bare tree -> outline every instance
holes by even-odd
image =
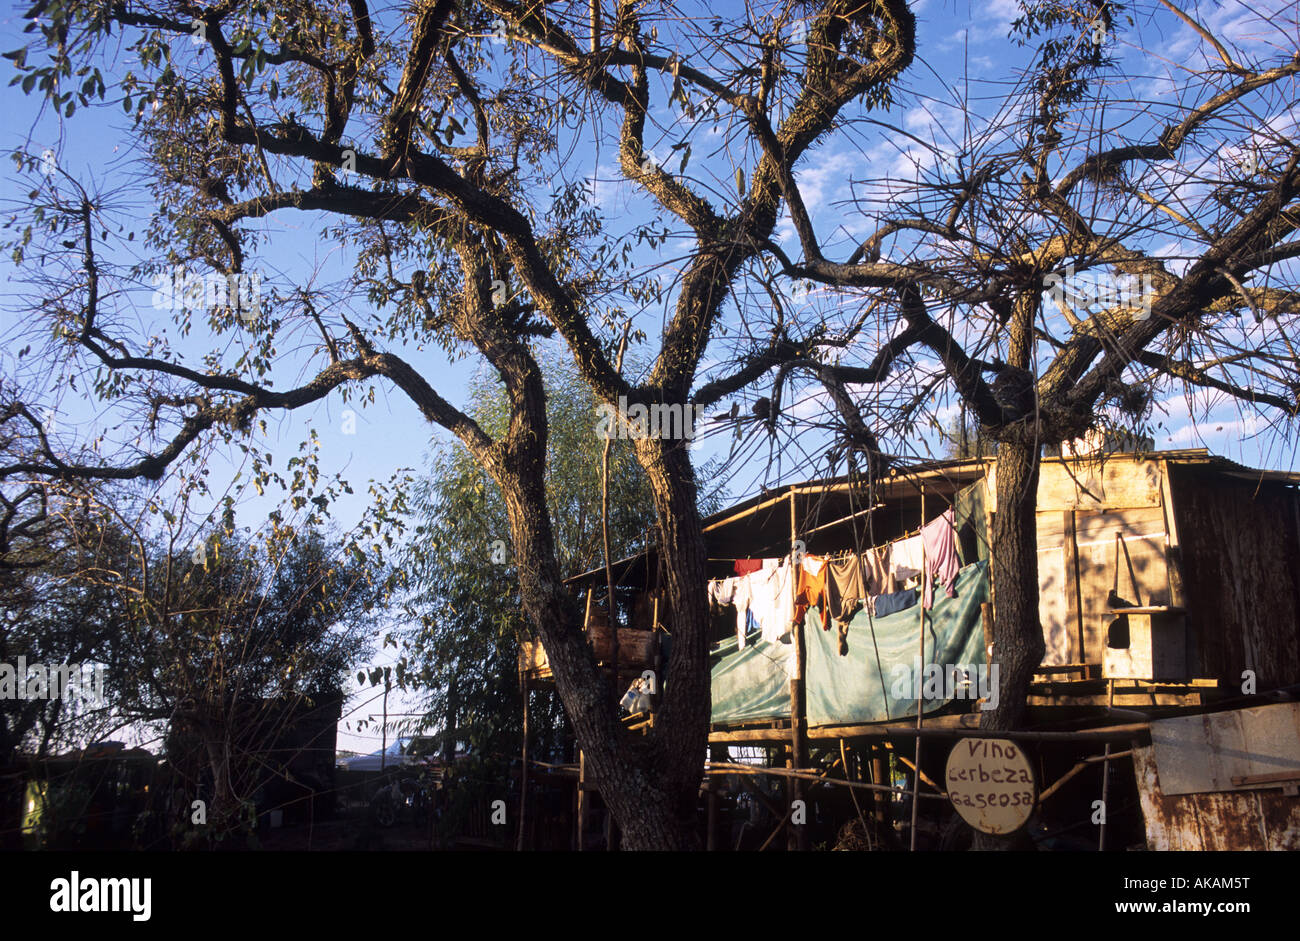
[[[258,485],[277,476],[248,434],[263,414],[302,408],[383,382],[407,395],[428,422],[451,431],[501,487],[524,608],[542,640],[591,772],[633,848],[686,846],[709,720],[704,546],[690,456],[681,438],[642,436],[633,445],[653,492],[675,642],[659,721],[647,739],[624,737],[562,580],[544,489],[547,426],[537,338],[557,335],[599,399],[611,405],[711,408],[776,373],[773,393],[753,402],[751,428],[776,427],[785,390],[810,380],[826,391],[845,449],[874,476],[892,459],[881,439],[919,421],[938,392],[951,387],[999,446],[995,641],[1011,691],[1023,687],[1041,658],[1032,515],[1040,445],[1082,434],[1112,402],[1141,414],[1140,382],[1169,376],[1291,413],[1295,400],[1287,327],[1297,161],[1285,129],[1248,180],[1205,173],[1206,132],[1273,114],[1298,69],[1292,25],[1273,20],[1285,62],[1247,64],[1182,12],[1167,14],[1204,34],[1219,63],[1178,73],[1176,104],[1125,99],[1146,120],[1114,118],[1106,48],[1121,34],[1112,5],[1037,4],[1025,12],[1024,33],[1049,37],[1015,93],[964,137],[937,181],[862,207],[879,225],[831,261],[793,169],[828,131],[849,120],[898,142],[910,133],[884,119],[916,57],[916,20],[904,0],[793,2],[696,19],[667,4],[425,2],[377,17],[365,3],[258,5],[229,1],[205,7],[173,2],[37,4],[36,42],[11,54],[24,85],[69,114],[98,96],[134,114],[152,206],[142,238],[147,252],[128,273],[114,267],[127,248],[107,200],[71,185],[41,154],[18,158],[39,182],[14,247],[37,279],[41,375],[91,376],[93,395],[133,427],[116,461],[42,440],[34,455],[0,466],[0,479],[157,478],[215,441],[246,448]],[[296,210],[313,213],[356,264],[334,284],[315,272],[253,304],[231,302],[268,255],[266,219]],[[480,358],[501,376],[511,420],[494,438],[457,407],[417,355],[424,343]],[[227,281],[216,302],[184,283],[172,316],[181,333],[211,342],[202,359],[126,310],[137,279],[199,263]],[[1043,280],[1069,261],[1079,272],[1150,277],[1152,300],[1047,314]],[[871,296],[840,324],[785,300],[791,277]],[[634,210],[626,215],[590,196],[607,149]],[[637,377],[615,368],[617,340],[630,320],[653,365]],[[1020,722],[1024,698],[1008,692],[993,722],[1004,729]],[[316,498],[309,454],[289,484],[298,499]],[[889,408],[864,408],[853,385],[893,390]],[[798,258],[781,248],[776,231],[783,206],[797,234]],[[1174,230],[1187,254],[1180,265],[1158,249]],[[1233,316],[1246,309],[1260,324],[1241,333]],[[106,55],[110,36],[139,66]],[[1282,286],[1248,284],[1252,272],[1282,279]],[[859,362],[865,339],[882,338]]]
[[[774,251],[785,274],[860,293],[872,303],[885,342],[873,347],[867,324],[850,324],[857,340],[846,363],[804,360],[802,373],[831,390],[831,410],[850,448],[878,452],[866,428],[883,429],[895,443],[932,415],[936,399],[949,389],[996,444],[997,508],[992,565],[996,594],[994,643],[1006,689],[987,726],[1007,730],[1024,722],[1027,686],[1044,653],[1038,618],[1035,501],[1041,450],[1111,424],[1142,431],[1157,391],[1174,387],[1236,400],[1288,435],[1300,405],[1300,366],[1289,334],[1296,320],[1300,168],[1293,109],[1300,57],[1295,6],[1258,19],[1249,51],[1236,51],[1185,12],[1164,1],[1145,12],[1160,28],[1188,27],[1198,40],[1200,59],[1184,59],[1155,77],[1130,72],[1111,54],[1122,42],[1143,53],[1144,30],[1122,25],[1114,3],[1026,3],[1016,29],[1025,42],[1038,39],[1030,66],[1011,93],[998,95],[991,107],[963,101],[967,132],[946,144],[909,138],[929,169],[911,181],[861,180],[855,209],[873,231],[835,261],[826,254],[785,152],[758,115],[753,129],[774,162],[799,241],[800,258]],[[798,375],[791,360],[777,376]]]
[[[175,320],[223,342],[202,366],[187,365],[157,332],[143,340],[120,317],[120,287],[107,284],[102,202],[85,195],[36,197],[46,208],[45,251],[80,256],[79,266],[39,306],[62,330],[45,360],[93,365],[98,395],[144,419],[140,453],[134,461],[66,460],[53,448],[0,469],[0,476],[158,478],[199,439],[244,438],[259,414],[308,406],[335,392],[382,379],[408,395],[427,420],[454,433],[502,488],[526,613],[538,629],[591,771],[632,847],[684,847],[705,748],[709,713],[704,550],[692,467],[684,440],[647,435],[634,444],[653,491],[675,641],[659,721],[648,740],[624,737],[580,628],[580,615],[562,583],[543,488],[546,425],[542,381],[530,340],[558,333],[599,399],[612,405],[707,407],[741,389],[783,359],[817,346],[820,335],[782,327],[756,336],[738,368],[695,388],[705,351],[756,260],[768,249],[782,199],[783,173],[854,103],[877,108],[914,57],[915,20],[903,0],[776,5],[737,17],[683,18],[671,5],[615,4],[415,3],[398,9],[402,22],[379,22],[363,0],[345,6],[87,2],[37,8],[39,64],[13,53],[26,90],[38,90],[69,115],[111,83],[147,149],[146,180],[157,206],[148,226],[148,246],[167,255],[141,262],[141,275],[200,260],[221,275],[247,276],[262,246],[256,223],[273,214],[296,209],[326,214],[334,238],[356,248],[356,274],[330,292],[315,284],[273,297],[255,313],[205,304],[206,324],[182,309]],[[498,372],[511,400],[510,426],[492,439],[399,350],[425,342],[476,353]],[[618,214],[600,214],[584,201],[588,180],[568,181],[570,149],[599,153],[613,149],[621,176],[646,198],[647,222],[609,231]],[[635,382],[614,367],[613,338],[625,320],[653,304],[664,312],[650,372]],[[101,54],[110,35],[141,61],[137,72]],[[286,337],[306,343],[306,329],[316,338],[293,357],[279,351]],[[803,34],[800,59],[783,54],[796,23]],[[671,131],[676,168],[654,150]],[[296,370],[309,378],[273,387],[274,374]],[[687,164],[717,133],[724,148]],[[760,119],[772,153],[765,153],[749,127]],[[655,268],[674,265],[674,282],[664,285]],[[664,122],[673,108],[688,120]],[[365,303],[387,313],[354,312]]]

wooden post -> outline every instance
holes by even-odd
[[[1176,607],[1186,607],[1186,600],[1181,563],[1180,541],[1170,480],[1168,462],[1161,462],[1162,508],[1165,521],[1165,553],[1168,599],[1168,605]],[[1190,662],[1188,675],[1197,675],[1190,671]],[[1188,645],[1189,652],[1193,649]]]
[[[580,748],[579,753],[579,770],[577,790],[577,851],[582,852],[584,848],[586,825],[586,817],[588,808],[586,792],[585,754]]]
[[[887,762],[885,750],[879,745],[872,744],[871,748],[872,758],[872,782],[879,786],[887,786],[893,783],[887,779]],[[876,791],[875,795],[876,817],[878,825],[878,832],[882,834],[890,827],[889,810],[889,801],[890,795],[883,791]]]
[[[719,810],[719,801],[716,782],[713,777],[706,777],[707,826],[706,839],[706,851],[714,851],[718,849]],[[729,761],[729,750],[727,746],[714,744],[709,747],[710,761]]]
[[[919,732],[922,727],[923,711],[922,678],[925,666],[924,645],[926,620],[924,603],[925,587],[928,577],[924,546],[924,539],[922,535],[922,573],[920,615],[919,649],[921,674],[916,677],[917,710],[916,727]],[[914,755],[914,780],[911,814],[910,851],[917,851],[917,825],[918,821],[922,736],[917,734]],[[921,484],[921,528],[925,526],[925,486]]]
[[[619,640],[616,613],[615,585],[613,576],[609,527],[609,462],[613,436],[606,436],[602,454],[601,498],[601,524],[608,602],[608,613],[607,620],[610,632],[611,656],[611,693],[614,716],[618,717],[618,704],[621,698],[619,687]],[[615,372],[621,370],[631,324],[629,320],[625,326],[616,357]],[[599,0],[592,0],[593,21],[592,26],[593,53],[599,36]]]
[[[989,602],[982,602],[981,607],[981,616],[984,640],[985,667],[991,667],[992,658],[990,650],[993,640],[993,605]]]
[[[1064,512],[1065,532],[1064,536],[1067,613],[1067,618],[1074,620],[1077,637],[1078,651],[1077,662],[1086,663],[1084,615],[1081,587],[1081,573],[1077,539],[1077,518],[1074,510]],[[1087,678],[1086,668],[1081,678]]]
[[[793,770],[799,770],[807,765],[805,674],[805,636],[802,622],[792,620],[792,638],[794,646],[795,674],[790,683],[791,709],[791,758],[788,766]],[[791,594],[797,589],[798,572],[795,566],[795,553],[797,538],[797,523],[794,490],[789,495],[790,533],[791,545],[790,562]],[[793,825],[788,846],[805,852],[810,846],[808,824]],[[788,791],[791,809],[794,801],[804,799],[804,786],[800,780],[792,777],[789,782]]]
[[[659,631],[659,606],[660,600],[657,593],[653,600],[652,619],[652,662],[654,677],[654,688],[650,691],[650,706],[652,715],[657,712],[663,673],[663,666],[661,662],[660,639],[658,635]]]
[[[1106,823],[1108,811],[1107,803],[1108,797],[1111,747],[1111,743],[1107,742],[1104,747],[1104,756],[1102,764],[1103,776],[1103,783],[1101,797],[1101,806],[1102,816],[1099,829],[1099,840],[1098,851],[1104,851],[1106,840]],[[1108,708],[1113,708],[1115,679],[1111,678],[1107,680],[1108,692]],[[1116,561],[1118,567],[1118,557]]]
[[[383,718],[381,728],[381,748],[380,769],[381,773],[385,770],[386,760],[387,704],[387,702],[390,686],[389,677],[385,671],[384,679],[385,683],[383,698]]]

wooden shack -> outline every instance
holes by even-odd
[[[1251,469],[1200,450],[1043,458],[1037,500],[1040,619],[1046,652],[1029,694],[1031,728],[1012,736],[1033,744],[1041,787],[1034,810],[1044,832],[1075,832],[1075,847],[1194,846],[1191,807],[1212,824],[1215,808],[1235,806],[1234,788],[1282,792],[1241,797],[1267,808],[1276,829],[1260,846],[1290,846],[1300,839],[1300,800],[1288,793],[1292,778],[1262,781],[1240,773],[1216,782],[1217,797],[1163,794],[1150,740],[1152,723],[1185,715],[1226,713],[1293,695],[1300,686],[1300,474]],[[709,847],[733,846],[723,805],[740,791],[717,786],[718,779],[737,784],[729,749],[758,748],[768,757],[766,774],[781,775],[790,797],[820,794],[828,824],[863,812],[844,795],[856,787],[864,788],[876,831],[869,843],[887,842],[889,828],[926,830],[920,844],[950,848],[960,845],[942,786],[942,758],[959,737],[979,734],[980,710],[971,702],[953,702],[921,720],[862,722],[828,716],[809,722],[805,640],[800,627],[785,716],[714,724],[710,736],[712,762],[702,795]],[[710,579],[732,574],[734,560],[787,556],[794,549],[821,556],[883,545],[953,509],[963,566],[987,560],[998,551],[992,540],[997,507],[995,460],[986,458],[901,466],[875,482],[841,478],[807,481],[763,492],[705,519]],[[661,591],[654,550],[612,565],[616,587],[635,607]],[[658,648],[620,633],[619,677],[651,662]],[[570,580],[575,591],[603,600],[607,573],[602,567]],[[1098,798],[1125,810],[1097,828],[1088,826],[1088,812]],[[524,679],[545,677],[544,657],[526,648],[520,662]],[[927,798],[921,814],[908,824],[900,801]],[[720,617],[713,640],[722,645],[734,631],[734,618]],[[1208,751],[1214,744],[1187,742],[1180,759]],[[987,626],[998,594],[994,578],[983,616]],[[808,847],[808,834],[791,829],[790,848]],[[652,630],[673,617],[656,603]],[[740,780],[758,803],[772,804]],[[641,659],[624,664],[624,649]]]

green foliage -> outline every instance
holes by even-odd
[[[521,608],[505,508],[498,488],[465,450],[458,445],[436,451],[428,478],[419,489],[415,504],[420,522],[400,567],[406,579],[409,628],[402,634],[403,656],[398,665],[398,683],[428,690],[424,727],[445,726],[450,707],[455,706],[457,739],[475,751],[511,754],[517,752],[522,710],[517,678],[518,643],[528,629]],[[546,479],[551,523],[563,572],[574,575],[602,564],[601,519],[601,465],[604,440],[596,434],[596,400],[561,353],[541,351],[547,377],[549,444]],[[646,479],[627,442],[615,441],[610,449],[609,510],[611,553],[616,560],[643,548],[654,520]],[[508,403],[502,386],[493,378],[480,378],[472,388],[473,417],[492,435],[508,421]],[[534,696],[535,725],[548,740],[533,745],[540,751],[558,751],[562,718],[553,697]]]
[[[130,552],[120,530],[101,530],[95,518],[80,504],[55,494],[45,497],[45,524],[23,530],[30,537],[8,545],[0,557],[0,663],[15,665],[20,655],[30,664],[82,664],[109,661],[126,619],[126,610],[118,593],[95,574],[110,570]],[[0,765],[18,748],[43,756],[71,740],[78,732],[86,738],[107,719],[103,714],[69,709],[63,700],[32,700],[0,698]]]

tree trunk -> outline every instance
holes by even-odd
[[[1029,686],[1036,668],[1041,664],[1045,649],[1039,617],[1036,517],[1040,456],[1038,444],[1016,440],[999,443],[996,464],[997,512],[994,520],[991,558],[994,608],[992,663],[998,665],[998,708],[982,713],[980,727],[1000,731],[1020,729],[1026,723]],[[974,846],[976,850],[1013,849],[1025,844],[1025,834],[1009,839],[976,832]]]
[[[673,850],[687,847],[690,832],[679,823],[676,796],[663,783],[670,779],[655,763],[641,736],[634,737],[622,728],[611,705],[606,676],[601,673],[581,630],[581,611],[562,582],[556,561],[541,479],[526,475],[502,475],[502,490],[509,515],[524,611],[539,632],[560,696],[586,760],[590,776],[622,830],[624,848],[633,849]]]
[[[993,649],[991,662],[999,666],[999,707],[983,714],[981,726],[999,731],[1021,728],[1026,720],[1029,684],[1044,655],[1045,646],[1040,626],[1036,528],[1036,503],[1039,475],[1039,448],[1032,442],[1001,442],[996,459],[997,512],[994,520],[992,546],[992,579],[994,598]]]
[[[673,644],[661,691],[663,697],[650,743],[655,768],[662,770],[663,786],[671,792],[679,809],[679,821],[692,846],[698,843],[696,812],[707,747],[711,705],[711,676],[708,659],[707,549],[698,508],[696,482],[686,441],[647,439],[638,442],[637,456],[646,473],[656,507],[660,559],[665,576]]]
[[[213,775],[213,785],[212,804],[207,810],[209,832],[226,836],[230,830],[239,830],[244,823],[240,812],[240,808],[231,787],[231,763],[228,740],[224,734],[212,732],[206,724],[202,729],[210,769]]]
[[[668,594],[673,613],[673,651],[667,673],[663,705],[652,736],[628,734],[619,720],[608,675],[599,670],[582,630],[581,609],[562,581],[546,496],[545,478],[547,433],[546,396],[539,369],[525,349],[515,348],[496,357],[512,401],[510,428],[494,448],[481,454],[486,467],[500,488],[508,517],[524,613],[537,631],[591,778],[621,829],[625,848],[667,850],[688,848],[697,843],[693,808],[703,769],[709,710],[709,675],[707,657],[706,555],[691,464],[685,441],[653,438],[637,441],[637,457],[647,471],[659,519],[660,550],[667,572]]]

